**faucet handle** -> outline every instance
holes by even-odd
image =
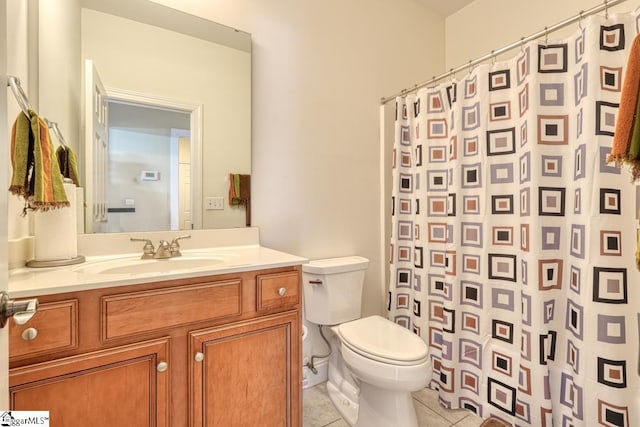
[[[191,238],[191,235],[183,235],[185,236],[180,236],[173,239],[170,246],[170,249],[172,256],[181,256],[179,240]]]
[[[130,238],[131,241],[138,242],[145,242],[145,245],[143,247],[143,254],[141,258],[143,259],[147,259],[152,258],[155,252],[155,249],[153,243],[148,239],[134,238]]]

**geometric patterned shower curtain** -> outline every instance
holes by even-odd
[[[605,162],[610,151],[628,51],[640,23],[636,13],[588,17],[570,38],[524,44],[513,60],[479,66],[464,78],[397,99],[393,169],[391,264],[388,306],[390,319],[420,335],[428,345],[433,371],[430,387],[438,390],[441,404],[449,408],[467,408],[482,417],[494,416],[517,426],[640,426],[639,330],[640,326],[640,274],[635,268],[636,226],[636,187],[630,181],[630,174]]]

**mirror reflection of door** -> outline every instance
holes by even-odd
[[[84,111],[84,144],[81,143],[85,182],[85,233],[185,230],[202,227],[201,206],[202,182],[201,159],[202,105],[102,85],[93,60],[85,60]]]
[[[85,159],[86,177],[91,177],[91,182],[85,187],[85,199],[87,207],[85,215],[85,227],[87,232],[104,232],[107,219],[106,181],[108,171],[107,167],[108,161],[108,112],[107,103],[108,99],[106,91],[98,72],[92,61],[88,60],[85,63],[85,145]]]
[[[179,185],[179,219],[180,229],[186,230],[192,228],[191,205],[190,195],[191,193],[191,164],[190,160],[191,156],[190,149],[190,139],[182,136],[179,140],[179,173],[178,177]]]
[[[164,230],[191,229],[190,174],[191,170],[190,129],[190,113],[183,111],[109,99],[108,105],[109,113],[108,194],[107,205],[108,217],[105,232],[153,231]]]

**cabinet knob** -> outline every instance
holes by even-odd
[[[281,296],[283,296],[287,293],[287,289],[284,287],[282,287],[278,289],[278,294]]]
[[[168,363],[163,361],[163,362],[158,363],[157,368],[157,372],[165,372],[168,368]]]
[[[202,362],[204,359],[204,354],[201,352],[197,352],[195,355],[194,360],[197,362]]]
[[[38,330],[35,328],[31,327],[24,330],[21,335],[22,339],[26,341],[30,341],[35,339],[38,335]]]

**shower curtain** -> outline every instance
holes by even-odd
[[[525,44],[512,60],[479,66],[457,82],[449,82],[397,99],[393,167],[391,262],[388,302],[389,318],[421,336],[428,345],[433,371],[430,387],[438,390],[441,404],[449,408],[466,408],[485,418],[492,415],[516,426],[640,426],[639,330],[640,326],[640,274],[635,268],[636,226],[636,188],[630,181],[630,173],[605,162],[611,146],[629,47],[640,23],[637,13],[588,17],[566,40]]]

